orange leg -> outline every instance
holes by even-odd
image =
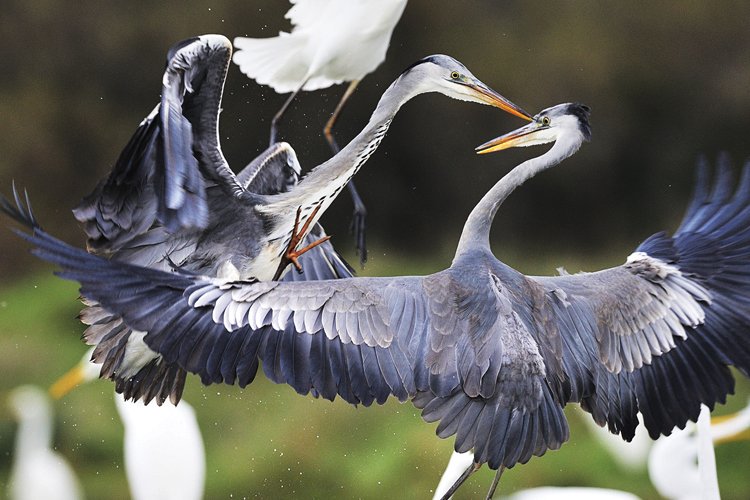
[[[332,237],[329,235],[319,239],[303,248],[298,250],[297,247],[307,234],[311,224],[323,204],[321,203],[315,207],[310,215],[301,228],[299,228],[299,222],[301,214],[301,206],[297,210],[292,235],[286,251],[282,257],[278,268],[274,276],[273,281],[278,280],[286,267],[289,263],[293,264],[299,273],[303,272],[302,266],[298,263],[298,258],[306,252],[327,241]]]

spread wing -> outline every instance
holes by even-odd
[[[157,220],[171,232],[181,229],[202,229],[209,220],[205,187],[218,183],[230,194],[238,194],[241,189],[222,154],[218,140],[218,117],[224,82],[231,54],[231,45],[226,38],[216,35],[206,35],[181,42],[170,50],[163,79],[161,103],[145,118],[119,156],[111,173],[74,210],[75,217],[82,223],[88,238],[88,248],[99,253],[112,253],[146,231]]]
[[[279,36],[268,38],[236,37],[234,41],[237,51],[233,59],[242,72],[259,83],[271,86],[278,93],[292,92],[300,89],[308,91],[325,88],[343,81],[358,80],[375,69],[384,59],[392,32],[406,5],[406,0],[297,0],[286,15],[293,25],[292,33],[280,32]]]
[[[568,436],[561,405],[544,380],[542,361],[522,318],[511,310],[496,307],[496,292],[490,289],[468,306],[455,308],[451,270],[426,277],[369,278],[297,282],[227,283],[214,279],[163,272],[100,258],[61,243],[37,228],[29,239],[36,247],[35,254],[64,268],[60,276],[81,281],[81,294],[100,303],[107,310],[116,312],[132,329],[149,332],[143,340],[167,362],[199,374],[204,383],[237,383],[244,386],[254,379],[260,359],[271,380],[288,383],[300,393],[313,393],[332,400],[337,394],[350,403],[367,405],[384,402],[391,394],[402,401],[413,397],[429,420],[442,419],[438,431],[443,438],[459,431],[458,447],[477,450],[477,457],[493,466],[510,465],[559,446]],[[522,361],[525,348],[536,352],[530,369]],[[488,324],[500,329],[500,342],[484,330]],[[465,296],[476,289],[459,291]],[[530,432],[513,433],[519,427]]]
[[[648,238],[622,266],[600,272],[532,279],[544,286],[549,300],[545,312],[549,326],[559,331],[563,344],[563,365],[570,382],[568,399],[582,403],[600,425],[608,424],[610,430],[631,439],[637,425],[637,411],[642,413],[645,425],[653,439],[698,417],[701,402],[711,407],[733,392],[734,381],[728,366],[734,366],[747,376],[750,372],[750,184],[750,163],[744,167],[738,187],[733,184],[730,166],[722,159],[712,187],[705,165],[700,169],[696,192],[681,225],[672,237],[660,233]]]
[[[488,264],[472,261],[483,273],[458,266],[427,277],[367,278],[298,283],[228,283],[213,279],[165,273],[100,259],[55,240],[36,227],[30,239],[37,255],[62,267],[62,276],[82,282],[82,293],[121,315],[131,327],[150,332],[145,341],[168,360],[202,375],[204,382],[246,383],[254,374],[258,357],[273,368],[266,371],[303,393],[311,391],[331,399],[337,394],[349,402],[367,405],[393,395],[401,399],[412,398],[428,421],[439,420],[438,433],[443,437],[456,434],[456,450],[474,449],[476,459],[493,467],[509,466],[559,446],[569,435],[561,407],[569,401],[579,401],[600,424],[631,438],[640,412],[652,437],[667,433],[697,416],[699,405],[723,401],[734,387],[729,365],[750,374],[750,208],[750,164],[735,191],[728,168],[720,168],[712,190],[704,176],[683,223],[672,238],[660,233],[646,240],[623,267],[592,274],[549,278],[525,277],[498,262]]]
[[[94,360],[102,365],[101,377],[111,378],[115,383],[117,391],[127,399],[150,401],[154,397],[159,405],[169,397],[175,404],[181,397],[185,380],[185,371],[175,363],[167,363],[156,353],[151,353],[151,358],[135,365],[127,354],[133,332],[122,320],[119,315],[109,313],[94,302],[88,301],[87,306],[81,313],[80,320],[88,326],[83,337],[89,345],[95,345]],[[115,260],[170,271],[176,262],[180,262],[195,250],[200,233],[185,231],[171,233],[156,222],[149,230],[133,238],[110,257]],[[272,194],[289,189],[296,181],[299,171],[299,166],[293,149],[285,142],[271,147],[252,162],[241,172],[238,180],[248,191],[260,194]],[[300,259],[304,274],[294,272],[285,274],[284,281],[335,279],[353,276],[353,270],[335,250],[329,241],[302,255]],[[318,223],[302,244],[307,245],[325,236],[322,228]],[[283,371],[276,377],[272,372],[269,377],[280,382],[292,383],[293,379],[284,378]],[[268,371],[273,365],[268,363],[263,367]],[[143,337],[141,333],[135,333],[137,338]]]

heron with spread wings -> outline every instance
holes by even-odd
[[[547,277],[526,276],[499,261],[490,250],[489,231],[496,211],[513,190],[531,177],[571,156],[590,135],[588,107],[567,103],[543,110],[526,126],[479,147],[483,151],[555,142],[545,154],[521,163],[497,182],[472,210],[464,226],[451,267],[427,276],[340,279],[293,283],[235,281],[148,269],[100,259],[65,244],[43,232],[19,198],[13,215],[32,229],[29,239],[37,256],[61,266],[60,276],[81,282],[81,294],[120,314],[131,327],[149,332],[144,341],[168,360],[200,375],[204,383],[234,383],[244,379],[260,358],[272,380],[291,384],[299,392],[366,405],[395,397],[402,401],[411,399],[428,422],[440,421],[436,433],[443,438],[454,435],[457,452],[474,450],[474,462],[447,496],[484,462],[499,472],[561,446],[570,435],[562,407],[576,401],[601,425],[631,440],[640,414],[652,439],[697,418],[702,403],[711,408],[734,390],[731,366],[750,376],[750,164],[744,167],[738,188],[734,188],[729,167],[722,161],[712,187],[704,168],[685,218],[672,237],[660,232],[645,240],[621,266],[593,273]]]
[[[451,98],[495,106],[529,121],[529,115],[476,78],[459,61],[444,55],[430,56],[418,61],[405,70],[385,92],[364,129],[337,155],[315,168],[295,184],[299,168],[288,147],[284,147],[287,161],[295,167],[280,179],[286,189],[275,188],[275,193],[253,192],[247,182],[254,180],[253,169],[238,179],[223,156],[218,139],[218,119],[222,93],[232,47],[225,37],[217,35],[205,35],[176,44],[170,51],[164,76],[161,103],[141,124],[120,157],[114,171],[75,212],[76,218],[83,223],[92,249],[108,253],[126,244],[140,252],[153,251],[155,241],[164,262],[166,254],[182,270],[212,274],[222,278],[267,280],[279,278],[302,252],[297,247],[341,190],[376,150],[401,106],[415,96],[428,92],[438,92]],[[188,232],[192,244],[187,252],[174,240]],[[165,239],[170,240],[177,249],[162,251]],[[159,231],[149,230],[157,222]],[[267,159],[260,158],[261,167]]]
[[[230,42],[221,35],[205,35],[180,42],[169,50],[160,103],[140,125],[118,159],[112,172],[73,212],[86,229],[88,250],[116,260],[167,271],[174,269],[225,279],[289,280],[352,277],[352,271],[331,245],[317,221],[338,193],[378,147],[399,107],[417,94],[435,91],[454,98],[492,105],[528,119],[528,115],[474,77],[463,65],[451,57],[439,55],[425,58],[406,69],[386,91],[366,127],[341,152],[312,171],[298,183],[300,166],[292,147],[285,143],[273,144],[236,176],[222,154],[218,131],[221,100],[232,51]],[[177,364],[166,362],[141,342],[145,332],[132,330],[118,315],[106,312],[90,301],[80,317],[89,327],[84,335],[88,343],[97,346],[93,359],[102,365],[102,376],[115,380],[117,390],[129,398],[179,401],[186,374]],[[308,271],[301,277],[286,272],[289,262]]]

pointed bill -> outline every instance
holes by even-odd
[[[530,122],[533,118],[524,110],[497,92],[480,82],[475,81],[470,83],[466,83],[467,86],[477,93],[479,99],[492,106],[497,107],[511,114]]]
[[[549,127],[536,121],[532,122],[513,131],[486,142],[474,149],[479,154],[485,154],[515,147],[534,145],[538,143],[537,137],[540,133],[549,129]]]
[[[79,364],[74,367],[56,381],[49,389],[50,395],[55,399],[60,399],[85,380],[85,373],[83,367]]]

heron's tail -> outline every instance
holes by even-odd
[[[448,396],[440,397],[429,391],[417,393],[412,402],[421,410],[423,419],[428,422],[440,421],[436,431],[438,436],[444,439],[456,433],[454,449],[459,452],[474,451],[474,462],[487,463],[492,470],[501,467],[511,468],[517,463],[525,463],[533,456],[541,456],[548,450],[558,449],[569,437],[569,429],[562,407],[557,401],[549,386],[544,384],[542,388],[542,397],[538,407],[532,410],[508,407],[499,394],[490,399],[470,398],[460,387]]]

